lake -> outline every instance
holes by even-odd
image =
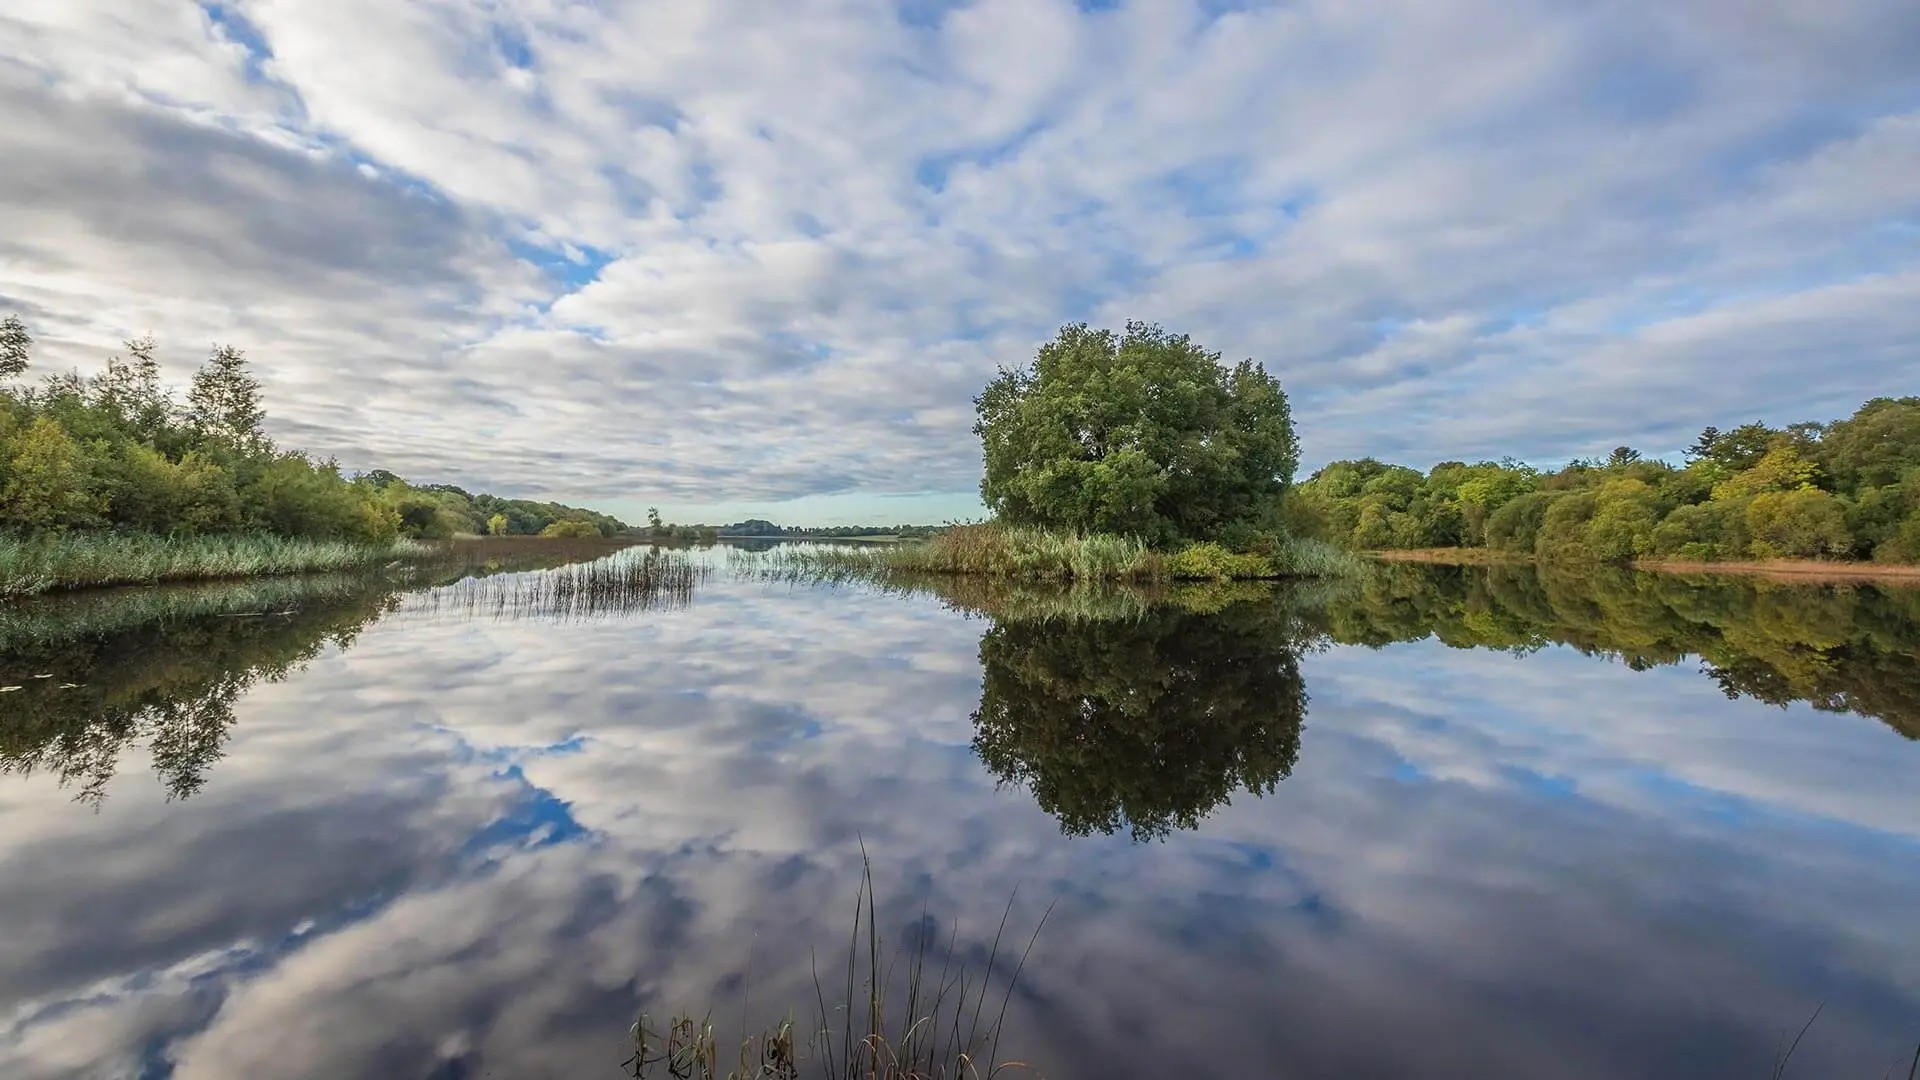
[[[752,572],[745,557],[708,552],[711,575],[671,594],[593,602],[538,585],[553,569],[384,583],[331,579],[80,596],[1,610],[0,711],[0,1075],[27,1077],[620,1077],[637,1011],[819,1027],[816,979],[841,983],[867,858],[883,954],[921,942],[980,971],[1006,921],[983,1010],[1006,1015],[998,1047],[1050,1077],[1763,1077],[1817,1011],[1784,1071],[1791,1078],[1906,1076],[1920,1031],[1920,592],[1519,568],[1386,567],[1356,587],[1203,587],[1159,593],[1055,591],[962,581],[896,587],[798,582]]]

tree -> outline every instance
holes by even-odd
[[[975,433],[982,439],[985,469],[981,497],[1000,519],[1013,524],[1134,535],[1160,546],[1216,538],[1231,524],[1273,527],[1298,461],[1298,447],[1285,394],[1277,380],[1249,360],[1229,369],[1189,339],[1134,321],[1120,334],[1071,324],[1039,350],[1031,367],[1003,371],[977,396]]]
[[[1612,450],[1607,461],[1608,466],[1618,468],[1633,464],[1642,459],[1642,454],[1637,450],[1629,446],[1618,446]]]
[[[1746,518],[1752,537],[1750,550],[1758,558],[1840,556],[1852,547],[1852,538],[1847,528],[1844,509],[1831,494],[1812,487],[1793,490],[1768,492],[1755,497],[1747,507]]]
[[[502,536],[508,534],[509,521],[504,513],[496,513],[488,519],[487,528],[489,535]]]
[[[17,315],[10,314],[0,319],[0,379],[14,378],[25,372],[29,364],[30,348],[33,340],[24,324]]]
[[[33,530],[55,530],[73,526],[86,526],[98,523],[100,501],[95,492],[95,480],[87,471],[80,449],[58,422],[45,415],[37,417],[16,441],[6,467],[4,486],[0,486],[0,509],[7,523]]]
[[[261,384],[251,376],[243,351],[230,346],[220,346],[214,350],[206,364],[195,374],[188,400],[189,413],[193,424],[203,437],[218,440],[240,451],[251,453],[269,449],[262,428],[265,414],[260,402]]]
[[[1708,426],[1685,452],[1685,456],[1690,463],[1702,460],[1711,459],[1723,434],[1716,426]]]

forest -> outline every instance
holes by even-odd
[[[70,372],[45,375],[36,385],[16,385],[29,372],[32,337],[17,316],[0,319],[0,532],[34,537],[107,531],[179,538],[265,533],[285,537],[377,544],[403,537],[434,539],[458,534],[611,536],[628,528],[615,517],[563,505],[501,498],[437,484],[413,485],[384,469],[349,478],[335,462],[280,448],[265,434],[262,388],[241,351],[226,345],[213,350],[182,396],[161,381],[156,343],[149,337],[131,341],[94,376]]]
[[[1775,428],[1759,423],[1704,430],[1676,466],[1621,445],[1604,459],[1576,460],[1552,472],[1517,461],[1440,463],[1427,472],[1370,459],[1334,461],[1297,485],[1288,496],[1287,517],[1291,530],[1363,550],[1474,548],[1550,561],[1627,562],[1643,558],[1694,561],[1795,558],[1920,563],[1920,397],[1873,398],[1845,419]]]

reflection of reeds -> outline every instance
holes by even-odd
[[[688,606],[697,586],[710,575],[710,568],[697,558],[676,550],[630,548],[591,562],[571,564],[536,572],[469,578],[422,595],[413,609],[430,613],[451,613],[471,617],[582,619],[654,610],[670,610]]]
[[[1281,601],[1290,610],[1311,610],[1356,588],[1350,578],[1330,578],[1285,582],[1263,581],[1164,581],[1160,582],[1034,581],[983,575],[917,573],[889,568],[882,559],[856,549],[795,546],[767,552],[728,551],[728,569],[740,578],[800,586],[858,584],[906,596],[928,595],[959,612],[989,616],[1000,621],[1108,622],[1138,620],[1155,608],[1169,607],[1200,614],[1216,612],[1236,603]]]
[[[816,961],[814,977],[818,1021],[804,1048],[797,1044],[794,1022],[790,1019],[763,1033],[741,1037],[734,1068],[722,1073],[718,1039],[710,1017],[678,1016],[660,1031],[643,1012],[629,1031],[633,1052],[623,1066],[630,1077],[683,1080],[795,1080],[803,1075],[803,1050],[815,1055],[807,1074],[834,1080],[987,1080],[1005,1071],[1033,1067],[998,1058],[1000,1033],[1017,982],[1047,917],[1043,915],[1016,961],[1000,952],[1013,904],[1010,899],[979,976],[956,957],[957,928],[938,951],[939,972],[930,969],[938,944],[923,913],[913,946],[888,960],[877,926],[871,866],[863,861],[863,875],[847,952],[844,983],[835,987],[840,1003],[831,1007]],[[996,967],[1007,977],[997,1003],[988,1000]],[[905,958],[903,978],[895,979],[894,961]]]

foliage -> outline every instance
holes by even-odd
[[[1261,556],[1254,554],[1237,554],[1216,543],[1210,541],[1184,548],[1166,559],[1165,572],[1168,577],[1179,579],[1248,579],[1274,576],[1274,566]]]
[[[563,505],[475,496],[449,485],[413,486],[382,469],[349,480],[335,463],[277,449],[265,433],[261,385],[240,349],[218,346],[194,376],[183,404],[160,382],[156,342],[143,337],[126,343],[126,357],[111,357],[98,375],[56,374],[29,388],[0,388],[0,533],[36,537],[95,531],[187,538],[257,534],[386,546],[397,536],[438,539],[473,533],[535,535],[559,522],[568,524],[564,534],[611,536],[626,529],[618,519]],[[26,372],[32,339],[17,316],[0,319],[0,379]]]
[[[1649,459],[1629,447],[1618,447],[1604,459],[1575,461],[1549,474],[1514,461],[1438,464],[1426,474],[1370,459],[1332,462],[1290,491],[1284,514],[1289,530],[1363,550],[1439,547],[1483,547],[1559,562],[1630,561],[1637,558],[1722,559],[1800,557],[1920,562],[1920,397],[1872,399],[1843,421],[1776,428],[1753,422],[1724,431],[1709,426],[1688,449],[1684,468]]]
[[[1234,523],[1264,529],[1273,525],[1299,456],[1287,400],[1277,380],[1249,360],[1228,369],[1191,340],[1136,321],[1119,334],[1078,324],[1063,328],[1026,369],[1004,370],[977,396],[975,432],[982,438],[985,462],[982,497],[998,518],[1011,525],[1037,527],[1064,533],[1107,533],[1139,538],[1155,548],[1217,538]]]

